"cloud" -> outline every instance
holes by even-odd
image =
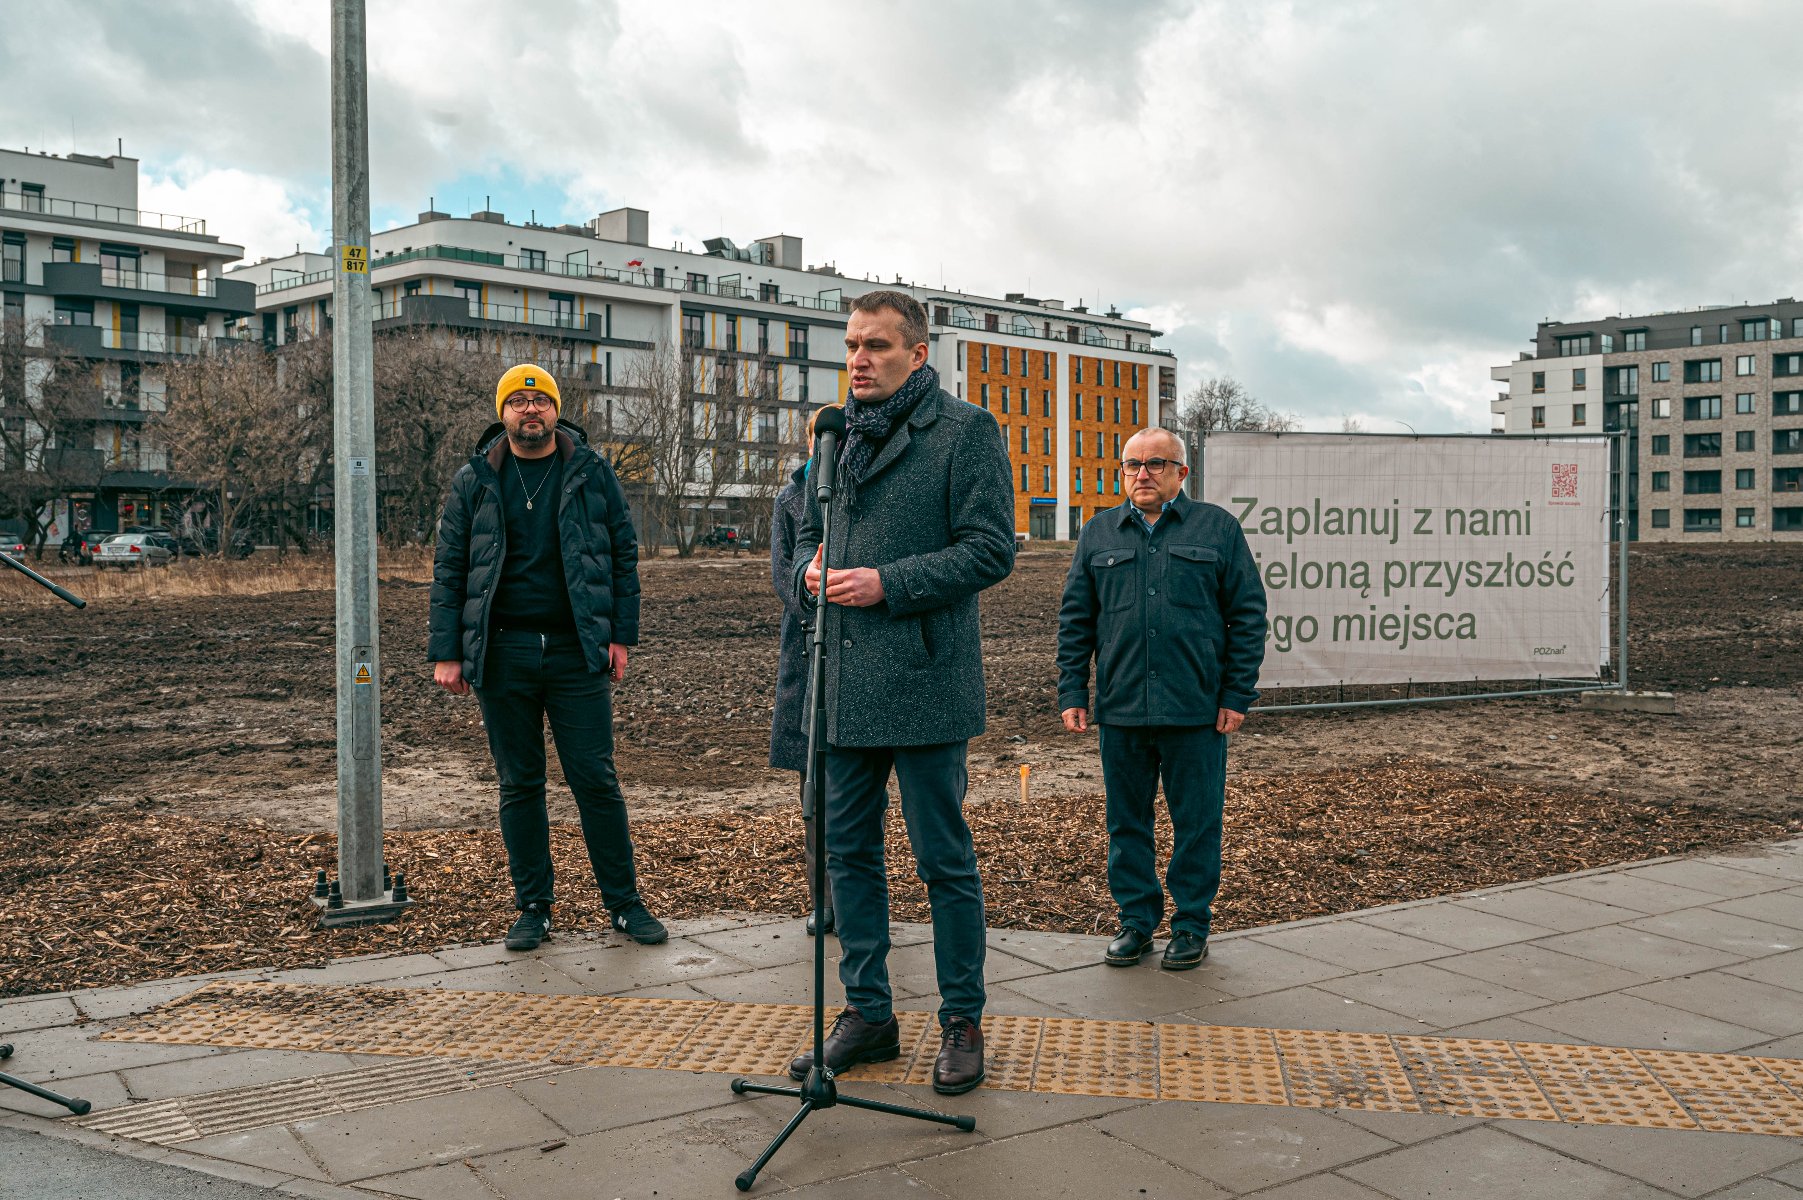
[[[245,245],[251,260],[266,254],[285,254],[297,247],[317,251],[330,240],[330,212],[320,213],[295,198],[287,180],[230,168],[206,167],[190,160],[175,164],[169,174],[160,174],[151,169],[141,169],[139,204],[145,209],[207,218],[207,231],[229,243]]]
[[[1267,403],[1333,428],[1345,412],[1400,419],[1423,429],[1488,429],[1489,366],[1511,359],[1541,321],[1790,295],[1803,264],[1803,164],[1792,145],[1803,107],[1792,47],[1803,43],[1803,8],[1790,0],[1745,0],[1698,9],[1655,0],[1448,5],[1419,0],[1198,0],[1099,5],[1078,0],[877,0],[854,7],[811,0],[755,5],[386,0],[369,11],[372,204],[385,216],[489,193],[509,213],[575,221],[623,203],[651,209],[654,241],[802,234],[809,261],[993,294],[1019,290],[1147,314],[1181,358],[1183,389],[1206,375],[1233,374]],[[106,148],[120,134],[153,175],[208,203],[209,227],[260,252],[286,249],[329,214],[327,5],[211,0],[39,0],[31,38],[0,41],[0,125],[35,143],[74,122],[84,149]],[[43,55],[45,44],[81,45],[82,54]]]

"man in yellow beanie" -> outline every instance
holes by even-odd
[[[505,938],[508,949],[533,950],[549,935],[553,889],[546,796],[546,720],[577,806],[590,863],[615,929],[644,944],[662,943],[668,934],[639,898],[627,814],[613,759],[612,684],[624,679],[629,647],[637,643],[639,608],[636,540],[625,495],[608,461],[589,447],[582,429],[560,418],[562,397],[552,375],[529,363],[508,369],[495,389],[496,423],[485,432],[472,459],[455,474],[438,534],[430,608],[428,657],[435,663],[435,682],[453,694],[477,693],[500,785],[500,822],[519,916]]]

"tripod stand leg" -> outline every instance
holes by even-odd
[[[0,1073],[0,1085],[9,1086],[69,1109],[76,1116],[86,1115],[91,1109],[91,1103],[83,1099],[67,1097],[5,1073]],[[12,1056],[13,1047],[9,1044],[0,1045],[0,1061]]]
[[[749,1191],[761,1170],[814,1109],[812,1102],[804,1098],[799,1109],[754,1163],[735,1178],[735,1185],[740,1192]]]
[[[967,1132],[975,1129],[976,1121],[974,1116],[948,1114],[897,1105],[841,1094],[836,1098],[839,1105],[902,1116],[949,1125]]]

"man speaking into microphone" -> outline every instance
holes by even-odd
[[[845,338],[849,391],[825,575],[826,852],[841,951],[840,974],[848,1002],[823,1046],[827,1066],[835,1071],[900,1056],[887,967],[890,946],[884,839],[888,777],[897,777],[904,821],[931,909],[942,1043],[933,1073],[936,1092],[965,1093],[984,1080],[981,1022],[984,1006],[985,913],[972,838],[963,814],[967,742],[985,729],[985,695],[976,594],[1006,577],[1013,567],[1013,493],[1006,451],[995,418],[943,391],[928,360],[926,313],[912,296],[882,289],[852,299]],[[821,507],[811,494],[795,545],[798,599],[814,605],[822,587]],[[802,1080],[813,1063],[811,1051],[791,1062],[791,1076]]]

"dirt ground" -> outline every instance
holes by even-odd
[[[0,593],[0,815],[150,802],[196,818],[260,818],[281,829],[329,830],[334,820],[332,600],[326,589],[247,596],[140,596],[98,600],[80,613],[15,588]],[[1695,802],[1783,817],[1803,809],[1795,765],[1803,728],[1803,546],[1644,547],[1631,551],[1630,671],[1635,687],[1678,692],[1677,717],[1588,713],[1569,697],[1254,716],[1229,756],[1236,778],[1325,769],[1353,772],[1403,756],[1431,766],[1493,774],[1500,780],[1654,802]],[[750,557],[645,563],[643,639],[616,699],[620,773],[635,811],[643,817],[790,802],[796,777],[765,766],[779,610],[764,561]],[[1067,553],[1035,547],[982,603],[991,723],[971,749],[973,800],[1018,795],[1020,764],[1030,765],[1033,794],[1078,795],[1101,791],[1093,735],[1066,735],[1055,714],[1055,614]],[[383,578],[382,626],[386,820],[394,829],[485,825],[492,819],[493,778],[475,701],[436,690],[423,657],[426,587],[419,563]],[[554,816],[574,819],[567,795],[554,787]],[[79,592],[83,572],[58,576]]]

